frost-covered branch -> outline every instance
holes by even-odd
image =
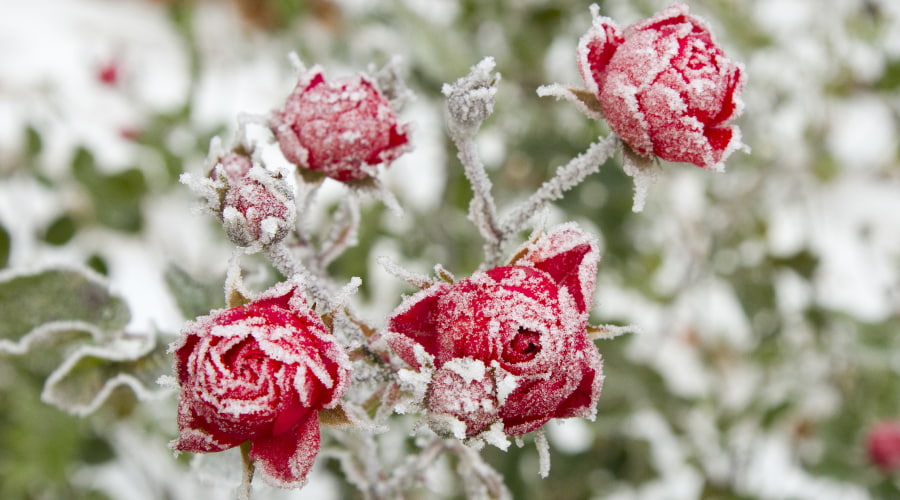
[[[506,237],[520,231],[531,217],[551,202],[560,199],[564,193],[581,183],[587,176],[598,171],[603,162],[613,155],[619,145],[619,139],[615,134],[611,134],[606,137],[594,143],[583,153],[558,168],[554,177],[548,180],[528,199],[517,207],[502,220],[500,233]]]

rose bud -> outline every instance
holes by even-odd
[[[175,450],[199,453],[223,451],[249,441],[249,456],[268,482],[281,487],[298,487],[303,485],[320,447],[320,438],[317,411],[338,405],[349,381],[349,359],[318,316],[307,306],[301,288],[286,282],[273,287],[247,305],[214,311],[186,324],[181,339],[169,346],[175,357],[174,370],[180,389],[178,413],[179,437],[171,445]]]
[[[569,223],[524,248],[517,262],[475,274],[457,283],[437,283],[407,298],[389,319],[387,341],[400,358],[416,370],[424,369],[416,353],[418,345],[432,358],[435,370],[426,397],[425,406],[434,415],[454,418],[465,426],[465,436],[474,437],[500,421],[506,435],[519,435],[535,430],[552,418],[593,417],[603,381],[601,356],[586,333],[588,312],[592,299],[599,253],[595,242],[574,225]]]
[[[410,149],[408,125],[401,124],[390,103],[367,77],[361,76],[326,82],[320,67],[316,66],[302,75],[296,87],[286,100],[283,110],[273,112],[270,122],[282,152],[287,160],[306,170],[319,173],[340,181],[360,180],[375,176],[380,165],[386,166]]]
[[[236,245],[242,247],[257,245],[267,246],[282,240],[293,227],[295,212],[294,196],[291,186],[278,174],[274,174],[259,166],[255,166],[250,158],[236,153],[228,153],[221,158],[211,175],[218,177],[226,187],[217,212],[229,238]]]
[[[867,438],[867,452],[870,462],[886,473],[893,473],[900,469],[900,422],[896,421],[884,421],[876,424],[869,431]]]
[[[743,105],[740,95],[745,83],[745,71],[742,65],[727,58],[714,40],[705,22],[689,14],[685,4],[675,4],[650,18],[621,30],[612,19],[595,15],[592,28],[580,39],[577,53],[579,68],[587,87],[597,98],[609,126],[631,149],[643,156],[656,156],[665,160],[691,163],[710,170],[722,170],[727,156],[742,147],[740,129],[727,124],[741,113]]]

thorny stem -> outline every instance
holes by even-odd
[[[436,440],[427,447],[423,449],[418,454],[408,457],[404,465],[395,469],[389,482],[387,492],[389,494],[393,491],[394,495],[398,495],[403,491],[413,486],[423,471],[427,469],[446,449],[441,440]],[[398,496],[392,496],[392,498],[398,498]]]
[[[477,152],[473,137],[467,136],[453,138],[459,152],[458,156],[464,167],[464,171],[473,191],[473,197],[470,207],[470,217],[479,229],[486,241],[485,246],[485,265],[489,267],[497,264],[500,258],[503,238],[495,204],[491,192],[492,184],[486,173],[484,165]]]
[[[288,278],[298,277],[305,286],[307,291],[315,302],[321,306],[327,308],[331,306],[331,301],[329,293],[320,284],[320,280],[301,264],[283,243],[277,243],[266,248],[266,255],[279,272]]]
[[[544,182],[540,188],[527,200],[518,206],[504,218],[500,227],[500,233],[504,239],[520,231],[530,217],[549,203],[562,197],[564,193],[579,184],[589,175],[598,171],[603,162],[614,154],[619,143],[619,138],[611,132],[608,136],[590,145],[586,151],[558,168],[554,177]]]
[[[251,485],[255,470],[255,466],[249,455],[250,447],[250,441],[246,441],[240,445],[243,469],[242,481],[238,491],[238,498],[241,500],[251,500]]]

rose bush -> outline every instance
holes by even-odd
[[[248,305],[215,311],[186,324],[181,339],[169,348],[175,354],[174,371],[180,386],[178,417],[180,435],[172,444],[173,449],[198,453],[222,451],[250,441],[249,456],[271,484],[283,487],[298,487],[302,485],[319,449],[320,438],[317,411],[338,405],[349,381],[349,361],[347,355],[327,330],[319,316],[309,309],[299,286],[286,282],[271,288]]]
[[[427,370],[429,362],[435,367],[424,404],[433,416],[448,417],[464,424],[465,430],[458,433],[471,437],[483,432],[496,422],[502,422],[505,434],[517,435],[533,431],[551,419],[579,416],[593,417],[603,380],[600,354],[587,336],[586,325],[594,288],[599,253],[595,242],[573,224],[567,224],[533,242],[517,254],[519,258],[510,265],[479,272],[459,282],[435,284],[407,298],[389,319],[387,341],[400,358],[416,370]],[[421,351],[426,353],[427,361],[423,362]]]
[[[326,82],[321,69],[317,66],[304,74],[286,101],[283,110],[274,112],[270,120],[282,152],[289,161],[301,167],[341,181],[361,180],[376,175],[378,165],[387,165],[410,148],[408,125],[401,124],[390,103],[369,79],[361,76]]]
[[[727,157],[741,146],[740,129],[727,124],[741,113],[743,106],[741,95],[745,80],[744,66],[728,59],[714,40],[705,22],[689,14],[685,4],[675,4],[656,15],[626,28],[623,32],[612,19],[595,15],[593,25],[580,40],[578,50],[578,66],[587,87],[597,98],[611,129],[636,152],[645,156],[655,155],[666,160],[691,163],[704,168],[719,170]]]

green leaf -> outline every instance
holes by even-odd
[[[24,273],[12,270],[0,274],[0,354],[23,354],[36,344],[44,342],[56,343],[78,336],[88,335],[98,342],[106,342],[117,336],[129,320],[130,316],[127,306],[121,298],[111,293],[106,280],[92,271],[84,269],[53,268],[31,273]]]
[[[172,374],[171,360],[167,353],[167,345],[160,342],[156,335],[141,335],[121,338],[106,346],[84,345],[76,350],[47,378],[42,395],[42,400],[72,414],[84,416],[93,412],[119,387],[126,387],[132,390],[139,400],[156,399],[170,392],[156,383],[160,377]]]
[[[143,173],[136,169],[129,169],[113,174],[107,175],[97,169],[93,156],[85,148],[81,148],[76,151],[72,165],[75,178],[90,194],[93,201],[94,211],[98,221],[103,224],[117,230],[135,232],[140,230],[143,222],[141,208],[141,202],[148,189]]]
[[[204,283],[195,279],[179,267],[172,264],[165,272],[164,278],[169,289],[172,293],[181,312],[189,319],[208,314],[211,310],[225,307],[225,301],[222,280],[212,283]]]

